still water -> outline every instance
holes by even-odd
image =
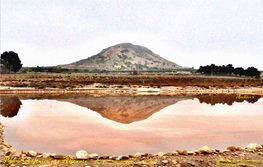
[[[263,138],[263,109],[263,99],[258,96],[254,96],[253,99],[237,99],[235,95],[227,96],[221,95],[207,96],[201,96],[191,97],[185,96],[181,97],[173,96],[104,96],[100,97],[86,96],[18,96],[1,96],[1,122],[6,126],[5,131],[5,142],[12,145],[17,151],[26,150],[33,150],[39,152],[53,153],[67,155],[75,155],[76,151],[81,150],[85,150],[89,153],[93,153],[115,155],[121,155],[134,154],[138,152],[146,152],[154,154],[161,152],[172,152],[179,149],[196,150],[206,145],[212,148],[217,148],[222,150],[231,145],[244,147],[251,142],[262,144]]]

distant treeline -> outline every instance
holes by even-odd
[[[210,64],[212,65],[202,66],[200,66],[200,67],[197,72],[198,72],[210,75],[231,75],[233,74],[241,76],[258,77],[260,77],[261,72],[260,72],[254,67],[250,67],[245,70],[241,67],[234,68],[231,63],[226,66],[218,66],[214,64]]]
[[[28,67],[22,68],[21,73],[36,72],[40,72],[55,73],[83,73],[90,72],[89,70],[85,69],[82,70],[78,69],[65,69],[58,67],[54,66],[48,67],[42,67],[39,66],[35,67]]]
[[[105,73],[125,72],[129,72],[136,75],[137,74],[142,71],[145,72],[166,72],[183,71],[187,71],[191,72],[196,71],[192,68],[186,69],[176,69],[178,70],[172,69],[161,69],[143,70],[129,70],[131,71],[125,70],[126,71],[121,70],[117,70],[111,71],[96,69],[66,69],[59,67],[54,66],[46,67],[42,67],[39,66],[35,67],[25,67],[21,69],[20,73],[40,72],[55,73]]]

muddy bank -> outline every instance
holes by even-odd
[[[76,155],[61,155],[31,151],[24,150],[20,153],[13,149],[11,145],[4,142],[4,126],[0,122],[1,143],[0,148],[1,146],[0,162],[1,166],[51,166],[55,167],[60,166],[95,167],[104,166],[145,166],[146,167],[163,166],[188,167],[193,166],[199,167],[208,166],[254,166],[258,167],[263,166],[263,150],[262,145],[252,143],[243,148],[241,147],[230,146],[224,150],[212,149],[206,146],[197,150],[192,151],[182,150],[175,150],[174,152],[166,153],[160,152],[155,154],[143,153],[137,153],[134,155],[109,155],[105,154],[100,156],[96,153],[90,154],[83,150],[76,152]]]
[[[32,88],[10,87],[0,86],[0,94],[4,95],[5,94],[87,94],[110,95],[191,95],[214,94],[229,94],[252,95],[263,95],[263,86],[251,87],[210,87],[206,88],[194,86],[178,87],[167,86],[161,87],[156,87],[144,86],[144,87],[136,85],[134,86],[116,85],[112,85],[108,87],[104,85],[100,85],[96,84],[82,88],[68,88],[64,89],[56,88],[46,88],[42,89]],[[243,98],[249,98],[248,96]]]

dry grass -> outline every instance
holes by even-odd
[[[101,74],[75,73],[71,74],[37,73],[35,74],[2,74],[0,77],[0,81],[1,85],[7,86],[28,87],[38,87],[42,88],[46,87],[61,88],[71,87],[72,88],[77,87],[81,87],[95,83],[100,83],[104,85],[129,85],[150,86],[154,86],[158,87],[163,86],[180,86],[185,87],[185,86],[214,87],[230,87],[237,86],[241,87],[246,86],[263,86],[263,79],[246,78],[228,77],[222,77],[200,76],[178,76],[144,75],[133,75]]]

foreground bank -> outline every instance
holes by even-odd
[[[206,88],[194,86],[179,87],[169,86],[165,86],[157,88],[158,87],[143,86],[133,85],[135,86],[125,85],[112,85],[106,88],[105,85],[98,84],[94,84],[83,88],[69,88],[65,89],[55,88],[46,88],[44,89],[30,88],[12,87],[0,86],[0,94],[58,94],[93,94],[116,95],[172,95],[191,95],[214,94],[231,94],[254,95],[263,95],[263,86],[249,87],[251,86],[245,87],[208,87]]]
[[[197,150],[193,151],[181,150],[175,150],[174,152],[166,153],[160,152],[156,154],[142,153],[137,153],[134,155],[117,155],[119,156],[105,154],[100,156],[95,153],[89,155],[87,151],[83,150],[78,151],[75,155],[60,155],[47,153],[43,153],[32,151],[28,151],[24,150],[20,153],[13,149],[11,145],[5,143],[4,138],[4,125],[0,124],[1,140],[1,146],[0,162],[1,166],[70,166],[89,167],[104,166],[151,166],[173,166],[177,167],[186,166],[238,166],[263,166],[263,146],[255,143],[248,144],[245,148],[241,147],[230,146],[225,150],[212,149],[206,146]]]

